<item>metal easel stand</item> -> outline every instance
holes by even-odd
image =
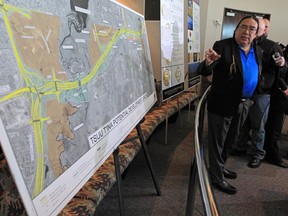
[[[124,206],[124,202],[122,190],[122,182],[120,169],[119,156],[119,147],[117,147],[114,151],[113,153],[115,170],[117,183],[118,189],[119,203],[120,215],[123,216],[125,215]],[[137,124],[136,129],[142,146],[146,160],[148,164],[150,172],[152,176],[153,181],[157,192],[157,195],[160,196],[161,194],[161,192],[157,181],[155,177],[155,173],[153,168],[151,159],[148,150],[140,125],[144,120],[141,120],[140,123]]]
[[[120,169],[119,158],[119,147],[118,147],[114,150],[113,154],[114,160],[115,171],[117,183],[118,188],[119,204],[120,215],[123,216],[125,215],[124,210],[124,201],[122,191],[122,182]]]
[[[148,149],[145,141],[144,138],[140,125],[143,120],[141,122],[137,124],[136,129],[142,146],[146,160],[148,164],[151,175],[157,192],[157,195],[160,196],[161,194],[161,192],[157,181],[155,177],[155,173],[153,168],[152,163]]]

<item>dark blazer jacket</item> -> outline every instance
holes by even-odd
[[[222,57],[207,67],[205,65],[205,60],[201,62],[198,68],[199,73],[204,76],[208,76],[213,74],[211,89],[208,98],[207,107],[208,111],[222,116],[232,116],[237,114],[239,105],[241,101],[243,85],[243,73],[241,60],[239,46],[233,38],[223,39],[214,43],[213,49]],[[255,53],[257,58],[257,62],[259,66],[258,72],[259,76],[261,71],[262,65],[262,50],[253,43]]]
[[[279,85],[277,85],[277,80],[279,76],[284,76],[287,71],[287,61],[286,59],[286,63],[283,67],[279,67],[275,65],[275,62],[272,56],[275,52],[279,52],[282,57],[283,53],[280,47],[277,43],[269,39],[264,35],[257,39],[257,44],[263,51],[263,57],[262,64],[263,68],[261,72],[261,78],[257,88],[257,93],[262,94],[270,94],[273,89],[280,92],[279,89]],[[274,84],[275,88],[272,88]]]

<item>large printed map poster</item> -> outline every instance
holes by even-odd
[[[29,215],[57,215],[60,211],[139,122],[156,101],[153,73],[145,26],[144,17],[112,1],[106,0],[52,0],[48,1],[14,0],[0,0],[0,71],[1,75],[0,86],[0,128],[1,144],[22,199]]]

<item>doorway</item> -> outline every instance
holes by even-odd
[[[270,21],[270,14],[261,13],[251,12],[244,11],[226,8],[224,8],[224,12],[222,30],[221,39],[232,37],[235,29],[238,23],[243,17],[251,15],[255,15],[255,16],[260,18],[260,17],[269,19]]]

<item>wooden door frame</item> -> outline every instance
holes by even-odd
[[[235,9],[228,8],[224,8],[223,20],[222,25],[221,39],[223,39],[228,38],[233,36],[233,31],[234,33],[235,28],[240,20],[244,17],[250,15],[254,15],[257,17],[259,17],[266,18],[270,20],[271,14],[262,13],[256,12],[243,11]]]

